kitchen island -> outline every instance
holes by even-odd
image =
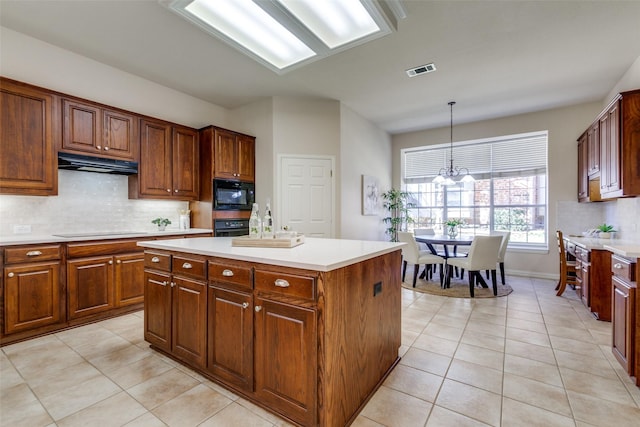
[[[297,425],[310,426],[343,426],[351,423],[399,360],[398,353],[401,340],[401,292],[400,269],[402,243],[309,238],[302,245],[291,248],[234,247],[230,237],[139,242],[145,249],[145,338],[155,349],[172,357],[257,404]]]

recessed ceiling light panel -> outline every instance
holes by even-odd
[[[398,17],[405,17],[405,13],[398,14],[395,9],[403,10],[399,0],[386,0],[385,4],[376,0],[157,0],[164,6],[276,72],[280,74],[312,61],[355,46],[390,33],[396,26]],[[388,3],[399,3],[389,13]]]
[[[414,77],[421,74],[428,73],[435,71],[436,71],[436,68],[434,63],[430,63],[428,64],[427,64],[416,67],[406,70],[407,75],[410,77]]]

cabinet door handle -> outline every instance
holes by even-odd
[[[234,274],[232,270],[226,269],[224,271],[223,269],[222,275],[226,277],[230,277],[234,276]]]
[[[290,286],[289,282],[287,280],[281,279],[276,279],[274,283],[275,286],[285,288]]]
[[[103,148],[99,145],[98,145],[95,147],[99,150]]]
[[[9,272],[11,273],[8,273],[8,277],[10,278],[14,277],[14,273],[13,272]]]
[[[117,264],[121,264],[122,261],[121,260],[117,260],[116,262]]]
[[[113,265],[113,260],[111,260],[107,263],[110,265]]]
[[[36,251],[29,251],[25,254],[30,257],[38,256],[42,255],[42,252],[38,250],[34,250]]]
[[[254,310],[256,311],[254,312],[258,312],[262,310],[262,307],[260,306],[255,306]]]
[[[171,189],[167,189],[166,191],[170,193],[171,191]]]
[[[180,190],[176,189],[174,191],[175,193],[179,193],[177,192]]]
[[[615,265],[614,263],[614,268],[618,269],[622,269],[623,268],[622,265],[623,264],[617,263]]]
[[[109,147],[104,147],[104,150],[107,151],[109,150]]]
[[[171,287],[175,287],[176,285],[176,283],[175,282],[171,282],[170,285]]]
[[[242,305],[243,310],[244,309],[248,308],[249,304],[248,302],[244,302]]]
[[[160,261],[159,257],[155,256],[151,259],[152,264],[153,263],[159,263]]]
[[[149,279],[149,282],[155,284],[163,286],[166,286],[167,284],[167,282],[165,281],[162,282],[151,279]]]
[[[187,269],[192,269],[192,265],[190,263],[186,262],[184,264],[183,262],[182,268]]]

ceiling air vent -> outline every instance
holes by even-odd
[[[406,72],[409,77],[413,77],[422,74],[432,72],[436,70],[435,64],[433,63],[428,63],[430,64],[423,65],[410,69],[406,70]]]

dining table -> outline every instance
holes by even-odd
[[[445,258],[445,263],[447,258],[458,256],[457,251],[457,246],[469,246],[473,243],[474,235],[465,235],[463,234],[452,237],[447,234],[436,234],[432,235],[423,234],[415,236],[416,243],[417,242],[426,244],[430,251],[435,255],[441,256]],[[487,288],[488,286],[480,274],[478,277],[480,284],[483,288]],[[444,253],[440,253],[436,250],[435,245],[442,245],[444,249]],[[453,247],[453,251],[450,251],[449,247]]]

